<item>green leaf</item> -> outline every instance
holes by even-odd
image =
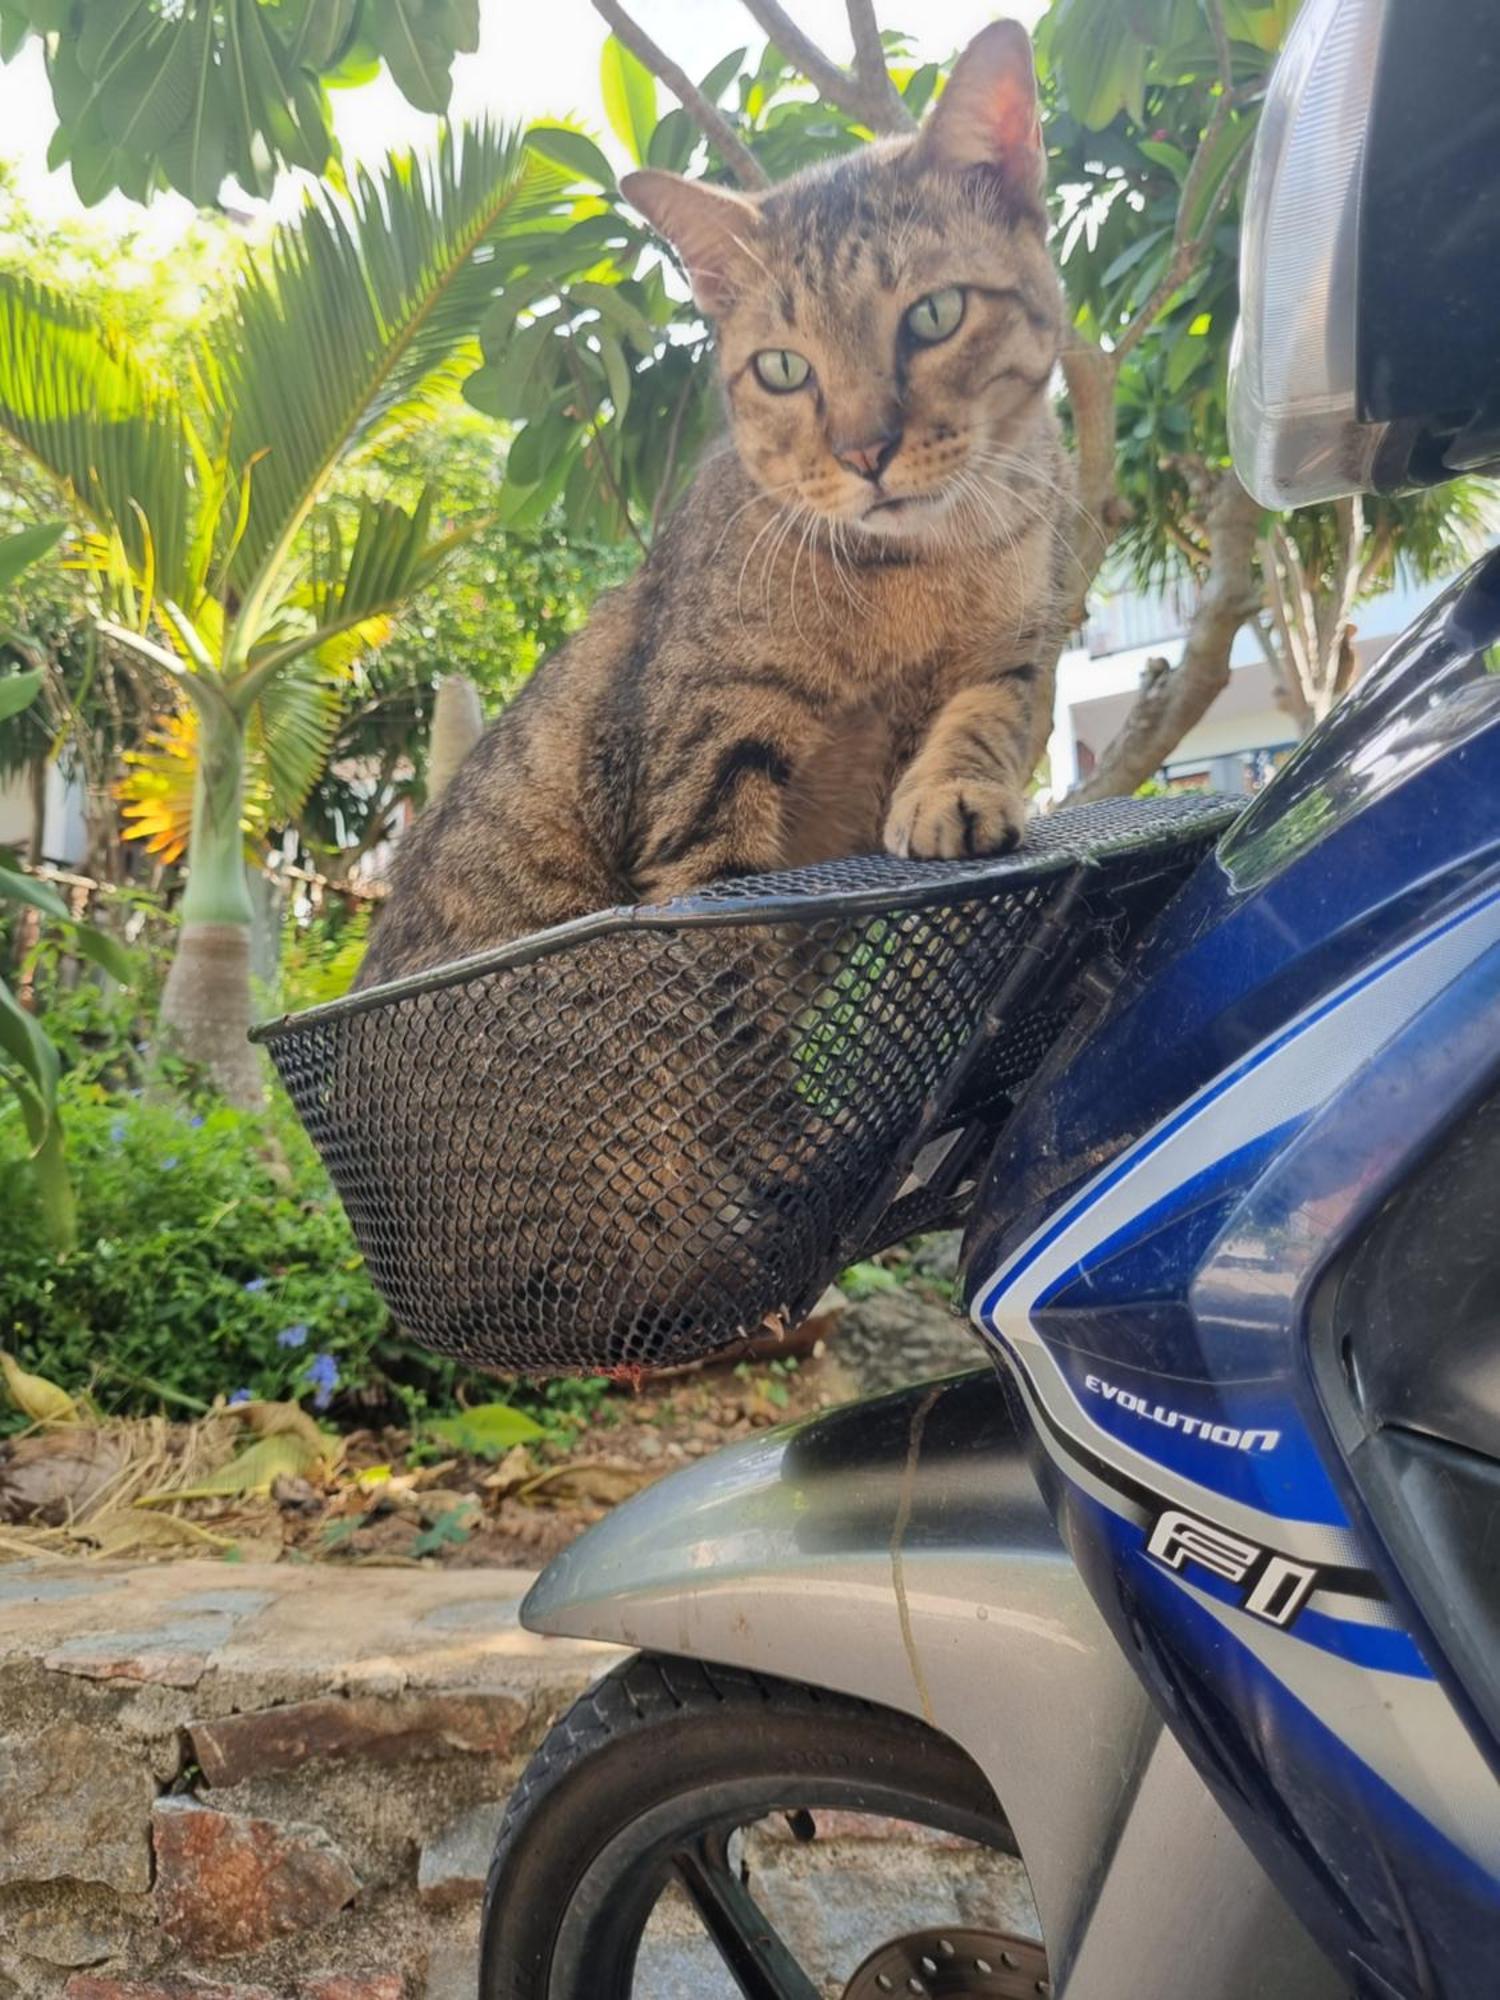
[[[364,27],[378,48],[403,95],[418,109],[441,114],[447,110],[452,88],[451,67],[455,46],[446,10],[423,4],[423,0],[372,0],[366,11]]]
[[[228,169],[226,132],[227,106],[215,61],[216,45],[212,9],[203,8],[195,12],[190,23],[193,96],[188,114],[161,144],[162,171],[174,189],[199,206],[211,205],[217,198]]]
[[[1179,186],[1185,181],[1190,165],[1189,155],[1180,148],[1168,142],[1151,139],[1138,140],[1138,149],[1142,156],[1163,167],[1171,174]]]
[[[477,1502],[466,1499],[442,1512],[433,1523],[412,1541],[409,1552],[414,1558],[436,1553],[446,1547],[462,1545],[478,1522],[479,1514]]]
[[[1105,288],[1110,287],[1128,272],[1143,261],[1163,239],[1170,235],[1170,231],[1163,228],[1143,233],[1113,260],[1101,276],[1100,283]]]
[[[618,327],[642,353],[650,353],[658,344],[660,336],[639,308],[632,304],[620,287],[582,279],[571,287],[569,296],[574,303],[594,308],[602,317]]]
[[[137,973],[135,959],[128,949],[116,939],[86,923],[78,922],[70,924],[69,949],[78,956],[93,963],[121,985],[134,985]],[[0,894],[4,893],[3,882],[0,882]]]
[[[689,164],[699,136],[696,128],[686,112],[680,107],[674,107],[665,114],[655,127],[648,146],[646,164],[654,168],[681,173]]]
[[[32,669],[0,678],[0,721],[4,721],[28,708],[35,699],[43,683],[44,669]]]
[[[633,52],[612,33],[606,40],[601,56],[600,76],[604,108],[611,127],[638,164],[645,164],[657,118],[656,79]]]
[[[1165,372],[1165,385],[1169,395],[1177,395],[1210,352],[1207,341],[1184,332],[1176,338],[1168,354]]]
[[[0,271],[0,431],[45,467],[103,531],[116,540],[137,573],[152,569],[162,594],[183,602],[194,595],[189,559],[194,482],[190,435],[176,390],[146,367],[117,333],[62,293],[16,272]]]
[[[730,83],[736,79],[741,72],[748,50],[743,46],[732,51],[718,62],[703,78],[699,86],[702,93],[710,102],[717,104]]]
[[[572,175],[596,185],[609,193],[615,193],[617,184],[614,173],[606,157],[593,140],[583,133],[564,126],[544,123],[530,127],[525,136],[526,146],[546,160],[565,169]]]
[[[18,902],[38,909],[54,919],[69,921],[70,912],[66,902],[48,885],[21,870],[6,850],[0,850],[0,902]]]
[[[486,125],[440,136],[435,155],[417,162],[394,156],[377,177],[361,169],[346,201],[317,196],[296,226],[280,229],[269,252],[247,266],[231,307],[209,332],[214,364],[209,397],[215,421],[227,431],[233,490],[248,471],[250,499],[244,532],[229,564],[229,580],[242,599],[237,631],[254,644],[273,609],[300,528],[336,465],[393,428],[414,421],[442,402],[469,369],[473,331],[496,280],[486,254],[511,231],[525,232],[553,211],[563,183],[556,169],[523,147],[518,135]]]
[[[450,1416],[430,1420],[425,1427],[426,1431],[444,1445],[473,1456],[496,1458],[517,1444],[533,1442],[545,1436],[543,1428],[524,1413],[503,1402],[493,1402],[462,1410]]]
[[[601,334],[599,338],[600,356],[609,385],[610,395],[616,420],[623,420],[628,410],[631,390],[631,371],[620,342],[608,334]]]
[[[64,531],[66,524],[60,521],[41,524],[0,537],[0,591],[8,590],[26,570],[48,553],[57,543]]]
[[[34,1016],[22,1008],[6,984],[0,980],[0,1055],[10,1063],[12,1088],[21,1085],[17,1092],[34,1147],[40,1144],[54,1116],[59,1069],[58,1053]]]

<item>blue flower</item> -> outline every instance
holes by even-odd
[[[198,1129],[203,1126],[204,1120],[202,1115],[195,1115],[190,1118],[188,1122],[191,1129]]]
[[[338,1385],[340,1379],[338,1367],[333,1357],[325,1352],[319,1352],[309,1362],[306,1373],[307,1383],[315,1389],[314,1402],[316,1409],[325,1410],[329,1405],[333,1391]]]
[[[247,1403],[254,1400],[250,1388],[242,1387],[233,1391],[228,1398],[229,1405],[233,1406]]]
[[[127,1131],[126,1120],[117,1117],[111,1123],[109,1129],[109,1137],[112,1144],[118,1147],[122,1142]]]
[[[269,1281],[265,1276],[259,1276],[244,1283],[242,1289],[248,1293],[257,1294],[266,1290]]]
[[[303,1323],[297,1323],[281,1330],[276,1337],[277,1345],[282,1348],[295,1349],[303,1347],[306,1343],[308,1336],[308,1327]]]
[[[162,1170],[171,1170],[179,1163],[178,1156],[174,1155],[170,1155],[163,1159],[160,1163]]]

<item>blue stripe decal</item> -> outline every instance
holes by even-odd
[[[1062,1209],[1040,1238],[995,1283],[978,1310],[987,1315],[1018,1278],[1082,1213],[1233,1086],[1326,1017],[1407,960],[1500,901],[1500,889],[1424,933],[1332,995],[1311,1012],[1288,1025],[1273,1041],[1250,1053],[1180,1109],[1165,1125],[1146,1135],[1096,1182],[1091,1182]]]
[[[1078,1262],[1052,1282],[1034,1302],[1033,1312],[1044,1309],[1074,1285],[1086,1284],[1096,1267],[1106,1264],[1143,1238],[1153,1234],[1177,1214],[1184,1215],[1215,1194],[1232,1192],[1236,1182],[1251,1179],[1260,1166],[1307,1120],[1306,1116],[1288,1120],[1273,1130],[1254,1138],[1205,1168],[1121,1225],[1112,1235],[1095,1245],[1090,1245]]]

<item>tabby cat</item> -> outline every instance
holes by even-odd
[[[974,39],[918,134],[865,147],[753,197],[651,169],[624,178],[625,194],[675,247],[716,333],[729,428],[635,578],[599,601],[587,626],[543,665],[406,839],[359,983],[365,985],[478,951],[602,906],[667,899],[714,879],[878,849],[923,858],[1002,852],[1021,837],[1025,787],[1048,735],[1071,475],[1048,394],[1065,319],[1045,240],[1044,169],[1030,42],[1014,22],[996,22]]]

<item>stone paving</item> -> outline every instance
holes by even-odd
[[[610,1648],[538,1639],[520,1630],[516,1608],[531,1578],[525,1572],[302,1568],[187,1562],[140,1568],[94,1565],[0,1566],[0,1994],[113,2000],[468,2000],[474,1989],[474,1940],[484,1867],[504,1796],[549,1723],[614,1655]]]
[[[479,1897],[505,1798],[539,1737],[615,1650],[525,1634],[516,1617],[526,1572],[179,1563],[150,1566],[0,1565],[0,2000],[474,2000]],[[813,1847],[758,1832],[748,1853],[765,1907],[834,1995],[872,1942],[932,1921],[1032,1932],[1034,1921],[1020,1865],[935,1836],[897,1841],[887,1822],[827,1823]],[[652,1920],[636,1985],[641,2000],[732,2000],[734,1989],[687,1909],[668,1900]]]

